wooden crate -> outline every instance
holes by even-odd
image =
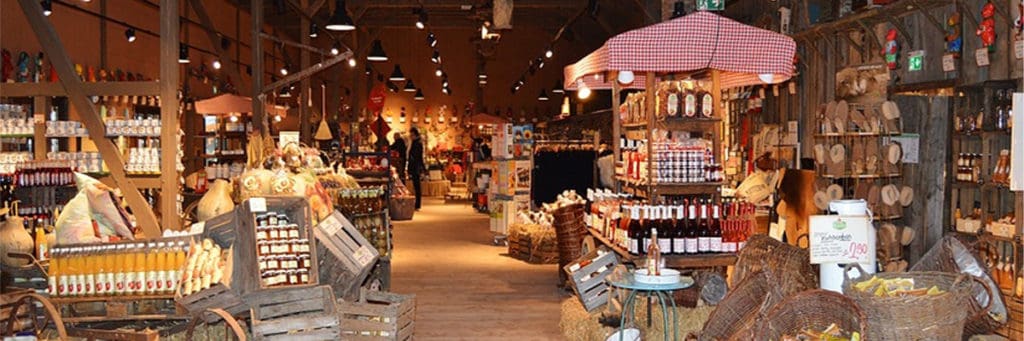
[[[619,261],[613,252],[602,246],[601,248],[594,250],[562,268],[569,278],[574,291],[586,310],[591,311],[607,304],[610,292],[610,288],[604,279],[612,272]]]
[[[338,300],[336,304],[342,332],[340,340],[391,340],[400,341],[411,340],[414,335],[415,305],[415,295],[405,295],[362,289],[361,298],[358,302],[350,302],[343,300]]]
[[[187,296],[181,296],[179,291],[175,297],[175,301],[183,307],[190,315],[197,316],[201,316],[208,323],[213,323],[220,318],[211,314],[203,314],[207,309],[214,308],[222,309],[233,316],[237,316],[249,311],[249,306],[233,291],[226,285],[222,283],[218,283],[208,288]]]
[[[356,229],[354,225],[339,212],[335,211],[313,229],[316,245],[320,282],[331,286],[336,296],[348,299],[354,299],[358,297],[360,287],[369,274],[380,256],[376,248]]]
[[[311,231],[312,213],[309,208],[309,201],[304,197],[273,196],[273,197],[250,198],[237,207],[237,225],[232,249],[233,253],[232,257],[231,290],[243,296],[255,292],[304,287],[316,287],[319,283],[319,274],[316,261],[315,240]],[[260,279],[259,264],[257,258],[256,233],[256,215],[265,212],[285,212],[292,222],[299,225],[299,239],[306,239],[309,243],[310,256],[309,279],[308,284],[274,287],[265,287]]]
[[[245,301],[252,305],[252,335],[257,340],[337,340],[340,334],[339,323],[335,305],[335,299],[331,287],[324,285],[311,287],[287,288],[270,291],[253,292],[245,297]]]

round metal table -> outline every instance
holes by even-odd
[[[657,298],[661,307],[663,314],[664,339],[669,341],[669,327],[671,326],[673,336],[671,340],[679,340],[678,331],[678,326],[676,312],[676,306],[672,296],[673,291],[689,288],[694,284],[694,280],[690,277],[686,276],[682,277],[679,282],[670,284],[651,284],[636,282],[631,274],[623,276],[609,276],[607,280],[610,285],[614,287],[629,290],[630,292],[623,304],[623,311],[620,318],[619,335],[620,341],[624,338],[624,331],[628,315],[632,314],[635,320],[635,301],[637,296],[640,295],[650,298]],[[650,324],[650,305],[648,305],[648,321]],[[671,315],[672,325],[669,324],[669,316]],[[668,310],[668,306],[672,306],[672,310]]]

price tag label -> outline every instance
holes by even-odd
[[[322,221],[318,226],[323,232],[326,236],[332,236],[336,234],[343,226],[342,222],[338,217],[339,214],[336,212],[330,215]]]
[[[1016,59],[1024,59],[1024,39],[1014,40],[1014,54]]]
[[[354,260],[360,264],[360,266],[364,267],[368,265],[372,262],[374,257],[372,252],[371,252],[370,248],[364,245],[354,252],[353,256]]]
[[[868,217],[863,216],[815,215],[810,217],[809,251],[811,264],[865,262],[870,260],[875,246],[874,229],[870,225]]]
[[[198,222],[191,225],[189,232],[190,235],[197,235],[202,234],[205,230],[205,222]]]
[[[987,48],[980,48],[975,51],[975,55],[977,66],[982,67],[990,65],[989,53]]]
[[[34,117],[34,123],[37,124],[44,124],[45,122],[45,116],[42,114],[34,114],[33,119]]]
[[[942,68],[944,72],[952,72],[956,70],[956,57],[952,54],[945,54],[942,58]]]
[[[250,211],[255,212],[265,212],[267,209],[266,199],[262,197],[255,197],[249,199],[249,205]]]

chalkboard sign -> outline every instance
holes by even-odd
[[[814,264],[831,263],[860,263],[872,261],[875,257],[874,236],[875,232],[867,216],[810,215],[809,242],[810,263]]]

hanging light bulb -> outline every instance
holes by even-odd
[[[544,89],[542,89],[538,97],[538,100],[541,101],[547,101],[550,99]]]
[[[183,44],[179,44],[179,57],[178,62],[182,64],[189,63],[188,46],[182,43]]]
[[[134,42],[136,39],[136,32],[134,28],[133,28],[128,27],[125,31],[125,35],[128,42]]]
[[[403,89],[403,91],[408,92],[413,92],[417,91],[417,90],[412,80],[410,79],[408,79]]]
[[[416,22],[415,23],[416,28],[421,30],[424,29],[428,19],[426,11],[421,8],[418,12],[418,18]]]
[[[325,28],[332,31],[351,31],[355,29],[354,20],[348,15],[344,0],[337,0],[334,12]]]
[[[233,113],[229,116],[229,118],[230,122],[235,123],[233,122],[238,122],[239,119],[237,115]]]
[[[553,51],[551,47],[548,47],[545,52],[544,54],[545,58],[551,58],[553,55]]]
[[[355,59],[353,58],[349,58],[347,62],[350,67],[354,68],[357,64]]]
[[[441,67],[439,66],[435,71],[435,76],[439,77],[443,77],[442,76],[444,73]]]
[[[431,32],[432,33],[428,33],[427,39],[427,43],[429,47],[434,48],[432,47],[436,47],[437,43],[437,40],[435,35]]]
[[[42,6],[43,14],[46,16],[50,16],[52,13],[52,1],[50,0],[43,0],[40,2],[41,8]]]
[[[416,92],[413,98],[415,99],[413,100],[421,101],[425,98],[421,89],[416,89]]]
[[[560,81],[556,81],[556,83],[552,90],[552,93],[560,94],[564,94],[564,92],[565,92],[562,84]]]
[[[287,76],[289,73],[289,68],[287,64],[285,64],[279,71],[282,76]]]
[[[331,54],[336,56],[337,55],[340,53],[340,46],[337,42],[333,44],[330,50],[330,52]]]
[[[435,49],[430,60],[434,63],[436,64],[440,64],[441,62],[441,56],[438,50]]]
[[[394,82],[390,81],[388,81],[386,85],[389,91],[396,93],[400,91],[399,87]]]
[[[217,70],[221,69],[221,65],[222,66],[220,61],[216,59],[214,59],[211,64],[212,64],[213,69]]]
[[[449,84],[447,76],[444,76],[442,79],[442,86],[446,88],[450,85]]]
[[[274,121],[277,122],[281,122],[282,120],[282,116],[280,115],[275,115],[274,117]]]
[[[316,23],[311,23],[310,26],[309,37],[312,38],[317,38],[318,36],[318,27]]]
[[[385,62],[389,60],[383,48],[381,41],[378,39],[374,41],[370,52],[367,56],[367,61],[378,62]]]
[[[400,68],[400,65],[396,64],[394,67],[393,71],[389,78],[390,81],[399,82],[406,80]]]
[[[282,87],[279,92],[278,97],[283,98],[290,98],[291,96],[290,92],[288,87]]]
[[[583,85],[578,88],[578,92],[577,95],[579,99],[586,99],[590,97],[591,95],[591,91],[588,86]]]

